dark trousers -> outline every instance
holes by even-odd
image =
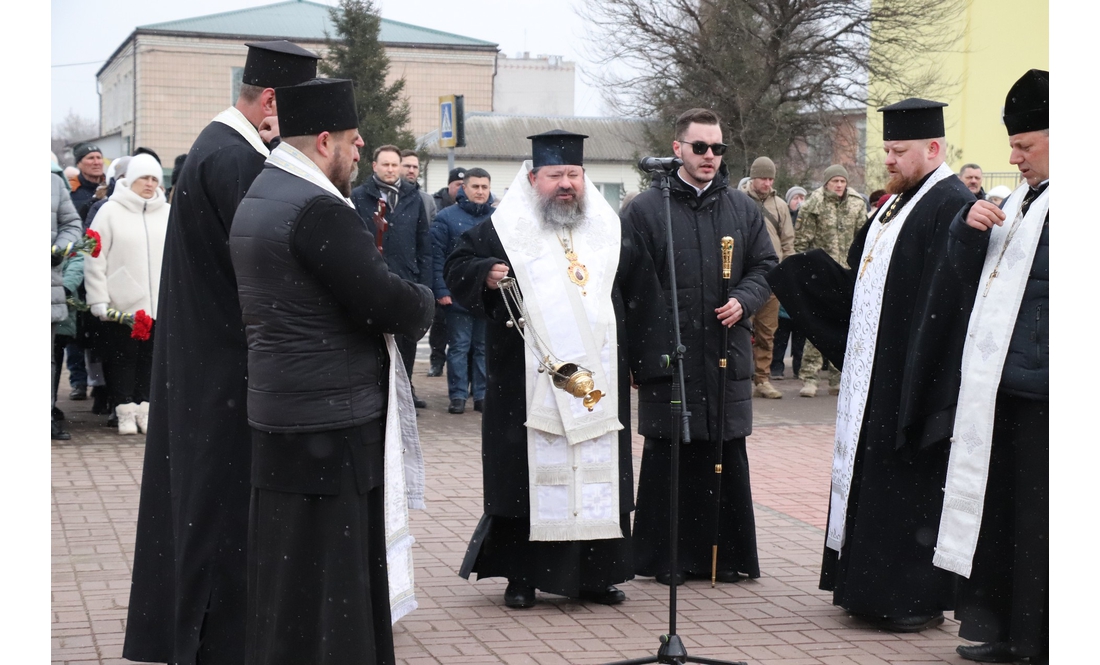
[[[430,361],[430,367],[442,367],[445,363],[447,354],[446,352],[448,336],[446,321],[446,309],[442,306],[436,305],[433,322],[429,331]]]
[[[73,338],[67,335],[54,335],[53,341],[52,358],[52,402],[55,407],[62,366],[66,349]]]
[[[785,368],[784,359],[789,341],[792,345],[791,349],[793,374],[797,378],[801,365],[803,350],[806,337],[793,324],[792,320],[781,316],[773,340],[773,354],[770,372],[774,375],[783,375]]]
[[[110,323],[102,327],[100,334],[103,344],[99,346],[102,356],[104,374],[114,405],[121,404],[147,402],[149,397],[153,351],[153,336],[144,342],[131,338],[131,330],[129,326],[117,323]]]
[[[1049,402],[999,393],[997,397],[988,476],[982,519],[970,577],[960,580],[955,617],[961,622],[959,635],[965,639],[984,642],[1010,642],[1020,658],[1049,653],[1049,429]]]
[[[394,335],[395,343],[402,356],[403,363],[410,381],[411,387],[412,372],[415,361],[418,339],[403,335]],[[415,390],[413,387],[413,392],[415,396]]]
[[[70,374],[69,383],[71,388],[86,387],[88,379],[84,355],[84,346],[80,344],[72,337],[66,336],[67,344],[65,348],[67,355],[66,364]]]

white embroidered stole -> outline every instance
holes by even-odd
[[[239,110],[232,106],[217,115],[212,121],[219,122],[228,126],[235,130],[252,145],[253,148],[266,157],[271,153],[262,140],[257,130],[243,115]]]
[[[933,172],[918,191],[885,226],[880,222],[883,212],[876,216],[867,233],[860,263],[853,267],[857,274],[838,399],[829,513],[826,546],[840,553],[845,539],[845,520],[857,448],[869,391],[885,286],[895,243],[909,214],[926,193],[939,181],[954,175],[950,168],[943,164]],[[896,195],[879,209],[886,212]],[[867,257],[873,250],[873,260],[866,262]]]
[[[580,399],[553,387],[549,373],[540,373],[538,360],[529,348],[525,353],[525,360],[531,529],[530,540],[586,540],[623,537],[619,522],[618,449],[618,370],[617,331],[611,294],[619,258],[622,228],[618,217],[586,176],[587,209],[585,222],[573,232],[571,242],[574,251],[590,273],[584,291],[567,279],[568,266],[558,233],[543,227],[536,214],[536,196],[527,176],[531,161],[524,164],[494,214],[493,224],[509,257],[527,309],[526,335],[536,335],[559,360],[576,363],[592,371],[596,387],[605,394],[590,413]]]
[[[1049,205],[1049,187],[1035,199],[1019,223],[1009,245],[1005,247],[1013,222],[1019,216],[1028,185],[1024,182],[1004,204],[1005,223],[991,229],[987,252],[963,348],[960,390],[954,423],[943,507],[933,562],[935,566],[969,578],[982,518],[988,474],[997,395],[1004,363]],[[994,269],[998,275],[991,280]]]
[[[272,151],[265,163],[273,165],[289,173],[312,183],[333,195],[354,209],[354,203],[348,198],[343,195],[313,161],[303,153],[284,141]]]
[[[386,548],[391,616],[391,622],[395,623],[418,607],[414,586],[414,566],[412,547],[415,541],[409,526],[409,509],[424,509],[424,463],[419,439],[410,381],[392,334],[384,334],[390,358],[388,403],[384,449],[384,503]]]

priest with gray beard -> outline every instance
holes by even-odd
[[[650,256],[586,177],[583,165],[583,135],[555,130],[532,136],[533,159],[525,162],[492,218],[465,233],[444,266],[444,278],[454,298],[476,316],[487,318],[486,341],[487,387],[482,433],[484,514],[471,540],[459,575],[506,578],[505,605],[514,609],[534,606],[537,590],[603,604],[619,604],[626,595],[613,585],[634,578],[629,513],[633,510],[629,386],[670,379],[659,358],[671,348],[662,297]],[[591,370],[602,399],[588,410],[581,400],[553,387],[548,373],[539,368],[545,353]],[[516,280],[525,307],[523,333],[511,323],[500,284],[506,277]],[[530,341],[546,352],[536,355]]]

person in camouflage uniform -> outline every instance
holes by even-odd
[[[800,208],[794,246],[796,252],[803,252],[817,248],[823,249],[837,262],[847,268],[847,253],[857,231],[867,220],[865,202],[855,191],[847,187],[848,173],[842,165],[832,165],[824,171],[825,184],[811,193]],[[799,375],[804,384],[799,394],[804,397],[814,397],[817,392],[818,376],[824,361],[820,352],[807,340],[805,344]],[[839,394],[840,371],[836,367],[829,365],[829,394]]]
[[[765,225],[777,257],[781,261],[794,253],[794,230],[789,207],[773,188],[777,167],[769,157],[761,156],[752,163],[748,180],[739,187],[755,202],[765,221]],[[781,399],[783,394],[770,383],[770,368],[773,358],[773,340],[779,321],[779,302],[773,293],[753,316],[753,349],[755,368],[753,379],[754,387],[753,396],[771,399]]]

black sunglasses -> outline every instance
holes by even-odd
[[[708,144],[702,141],[698,141],[689,143],[678,141],[683,145],[691,145],[692,151],[695,155],[705,155],[709,147],[715,156],[722,156],[726,152],[727,144],[719,143]]]

